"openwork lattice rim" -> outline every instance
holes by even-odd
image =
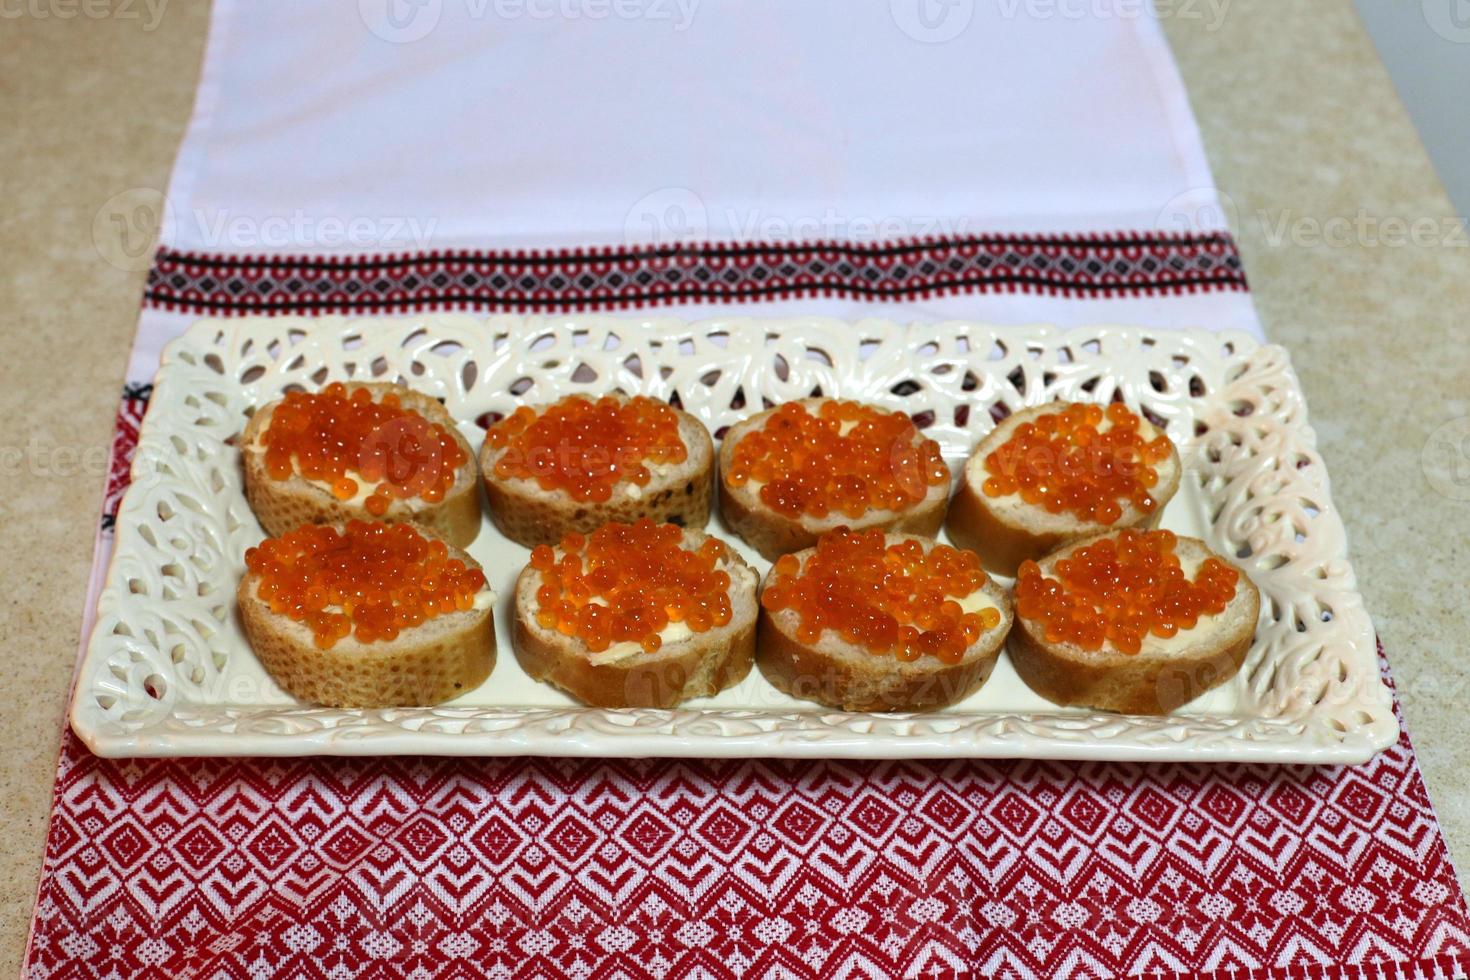
[[[956,756],[1348,762],[1363,760],[1397,737],[1389,694],[1379,678],[1372,630],[1346,556],[1346,542],[1296,378],[1284,351],[1236,333],[1097,327],[1069,331],[960,322],[906,325],[876,320],[726,318],[697,322],[588,316],[563,318],[434,314],[405,318],[265,318],[199,322],[166,349],[117,525],[116,547],[74,696],[72,723],[94,751],[110,756],[360,754],[937,757]],[[823,391],[906,409],[957,460],[1007,411],[1059,398],[1105,401],[1117,397],[1146,412],[1180,445],[1201,534],[1248,569],[1264,595],[1261,625],[1227,711],[1148,719],[1069,711],[953,711],[913,716],[851,715],[786,704],[664,711],[462,706],[347,712],[297,705],[268,680],[245,644],[232,609],[234,582],[260,532],[243,496],[235,438],[250,410],[292,387],[361,376],[396,378],[442,398],[457,419],[485,421],[522,401],[617,389],[676,400],[716,432],[761,406]]]

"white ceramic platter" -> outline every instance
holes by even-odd
[[[1286,352],[1239,334],[1101,327],[1062,332],[1052,328],[834,320],[554,318],[433,314],[408,318],[272,318],[202,321],[167,347],[117,523],[115,551],[75,690],[71,723],[92,750],[104,756],[491,755],[798,757],[1012,757],[1344,763],[1362,761],[1397,737],[1390,697],[1378,674],[1374,635],[1346,556],[1345,535]],[[677,400],[716,433],[760,406],[824,392],[910,412],[956,466],[993,423],[993,413],[1057,399],[1108,401],[1116,394],[1167,427],[1186,465],[1183,486],[1164,514],[1164,526],[1203,538],[1244,567],[1263,593],[1261,621],[1245,666],[1234,680],[1165,718],[1129,717],[1055,707],[1029,691],[1004,657],[981,691],[949,710],[915,715],[845,714],[785,697],[754,672],[734,690],[672,710],[586,709],[520,672],[507,634],[509,587],[529,553],[502,538],[489,523],[471,549],[498,594],[499,662],[486,684],[441,707],[343,711],[299,704],[270,681],[245,641],[232,600],[246,550],[263,536],[245,500],[236,438],[252,409],[294,387],[356,377],[395,379],[443,399],[476,447],[483,433],[475,420],[574,392],[624,391]]]

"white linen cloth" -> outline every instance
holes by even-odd
[[[1181,82],[1150,7],[1130,0],[890,0],[361,0],[327,3],[217,1],[195,111],[169,186],[163,247],[211,256],[350,256],[470,250],[577,249],[694,242],[789,243],[819,239],[863,244],[1004,234],[1068,236],[1222,232],[1222,212]],[[1157,293],[943,292],[880,302],[861,296],[804,295],[750,304],[682,302],[661,309],[686,316],[745,307],[752,313],[983,319],[992,321],[1206,326],[1260,331],[1246,291],[1211,288]],[[129,378],[151,378],[161,346],[200,313],[145,309]]]

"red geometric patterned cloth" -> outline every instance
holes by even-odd
[[[1349,768],[1019,762],[843,762],[517,759],[99,760],[65,734],[26,970],[30,978],[93,977],[991,977],[1433,978],[1470,975],[1470,919],[1407,736],[1366,765]]]
[[[1445,977],[1470,970],[1470,921],[1407,738],[1366,766],[1351,768],[1005,762],[889,763],[415,759],[106,761],[66,735],[28,962],[29,976],[818,977],[980,976]]]

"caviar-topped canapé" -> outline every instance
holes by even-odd
[[[949,483],[950,474],[936,441],[922,438],[911,419],[905,413],[884,411],[853,401],[826,400],[814,411],[800,402],[783,403],[760,428],[743,436],[734,449],[732,466],[723,478],[733,487],[758,484],[758,498],[771,509],[791,519],[806,516],[821,519],[835,512],[854,519],[874,509],[900,511],[923,501],[933,486]]]
[[[1203,560],[1190,578],[1176,553],[1177,538],[1170,530],[1126,530],[1075,550],[1057,561],[1050,573],[1043,573],[1037,563],[1028,561],[1021,564],[1015,586],[1017,616],[1043,625],[1046,643],[1070,643],[1093,652],[1107,644],[1124,653],[1137,655],[1148,635],[1166,639],[1196,626],[1200,618],[1222,613],[1236,594],[1240,572],[1214,556]]]
[[[564,490],[576,501],[602,503],[611,499],[615,487],[623,481],[642,488],[652,480],[651,467],[683,464],[689,455],[681,434],[677,412],[666,403],[643,396],[621,399],[606,397],[594,399],[574,394],[538,410],[524,406],[487,429],[487,446],[502,453],[493,465],[496,477],[534,479],[543,491]]]
[[[337,499],[345,501],[362,497],[362,488],[371,488],[361,503],[371,515],[382,516],[394,499],[420,498],[427,503],[442,503],[468,456],[446,428],[403,406],[398,395],[390,391],[377,400],[367,388],[348,389],[343,383],[331,383],[318,393],[290,392],[274,409],[260,438],[265,450],[266,469],[273,480],[285,480],[294,473],[329,488]]]
[[[697,548],[685,548],[682,528],[645,519],[632,524],[610,523],[587,535],[568,534],[557,549],[542,544],[531,551],[531,566],[540,573],[535,619],[541,627],[579,638],[592,653],[602,653],[615,644],[636,644],[649,653],[659,650],[670,624],[681,624],[696,635],[727,624],[732,620],[731,575],[721,566],[728,550],[722,541],[706,537]]]
[[[984,632],[999,625],[1002,613],[983,591],[987,578],[975,553],[910,539],[888,545],[883,530],[852,531],[840,528],[823,536],[803,562],[797,555],[784,555],[774,565],[772,577],[761,597],[762,607],[773,613],[791,609],[799,618],[795,637],[804,644],[816,643],[826,629],[875,655],[892,655],[905,662],[929,655],[956,664]]]
[[[449,555],[445,542],[426,538],[410,526],[351,521],[341,530],[326,526],[309,525],[249,549],[244,557],[249,571],[259,576],[256,594],[272,611],[309,626],[318,647],[329,648],[349,634],[362,643],[396,640],[400,632],[441,615],[475,608],[477,596],[487,587],[484,573]]]
[[[1124,404],[1115,402],[1107,406],[1068,404],[1019,425],[1008,439],[983,460],[987,476],[981,490],[989,499],[1019,494],[1021,499],[1053,513],[1067,513],[1083,520],[1109,525],[1122,518],[1124,504],[1130,502],[1146,515],[1158,506],[1150,491],[1159,483],[1159,467],[1173,452],[1168,436],[1158,432]]]

